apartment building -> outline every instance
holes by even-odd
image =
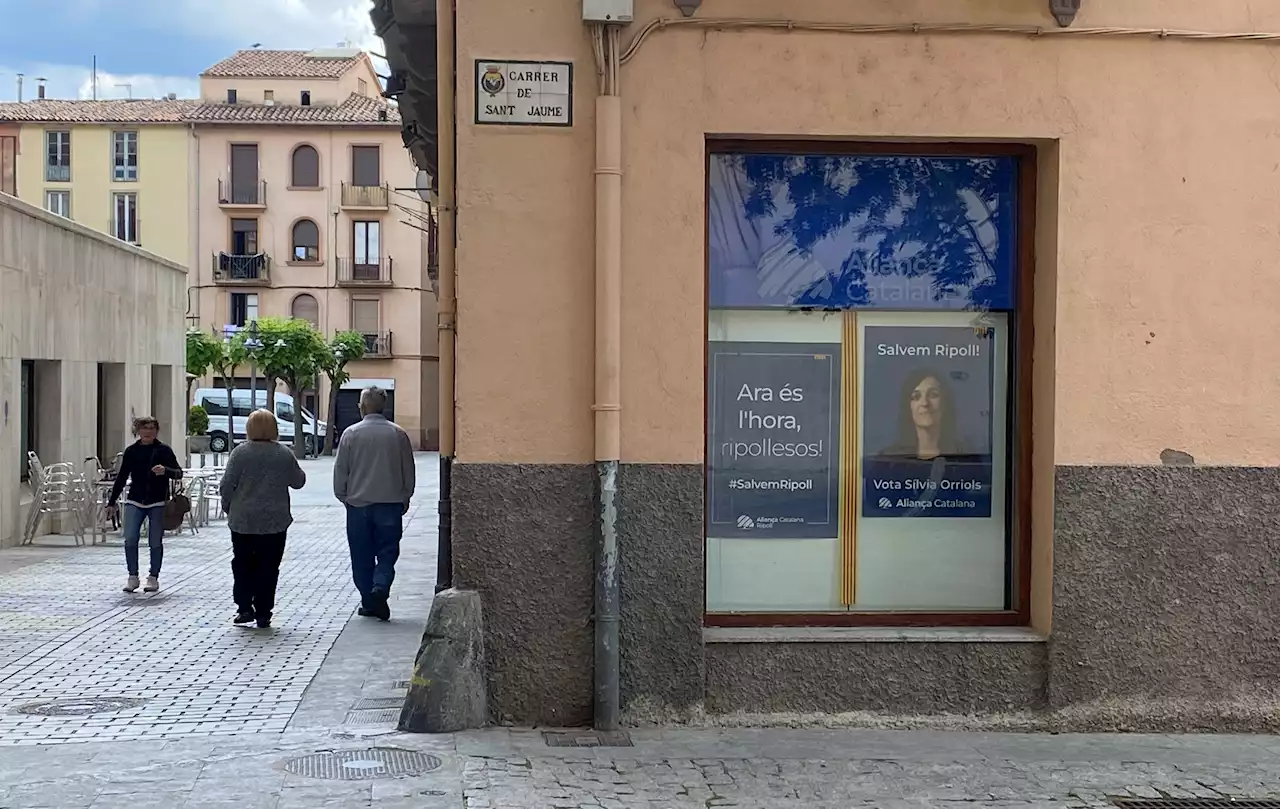
[[[391,391],[395,417],[420,449],[437,446],[437,368],[435,299],[427,269],[426,205],[413,192],[417,171],[401,145],[399,111],[381,98],[379,79],[368,56],[354,49],[312,51],[242,50],[201,74],[201,101],[182,115],[191,129],[194,194],[191,218],[196,229],[197,259],[192,265],[192,324],[206,329],[245,325],[262,316],[295,317],[311,321],[325,334],[350,329],[365,334],[367,356],[347,369],[362,384],[372,380]],[[337,420],[339,431],[357,418],[358,383],[339,393]],[[302,397],[309,410],[329,400],[324,384]]]
[[[189,181],[189,136],[181,115],[197,106],[196,102],[172,98],[124,100],[70,100],[45,98],[41,97],[25,102],[0,104],[0,191],[186,266],[192,258],[191,227],[188,211]]]

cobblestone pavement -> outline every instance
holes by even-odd
[[[43,548],[0,551],[0,809],[248,808],[382,807],[386,809],[820,809],[936,807],[1104,807],[1117,797],[1280,798],[1280,738],[1259,736],[1055,736],[837,730],[648,729],[632,731],[633,747],[551,748],[537,730],[496,729],[446,736],[412,736],[394,731],[396,710],[430,605],[435,566],[435,457],[420,457],[420,493],[407,526],[390,624],[355,617],[339,508],[329,498],[328,462],[310,462],[310,483],[295,501],[298,521],[290,536],[275,631],[259,633],[229,626],[229,542],[221,525],[166,540],[164,589],[157,597],[118,593],[122,569],[118,541],[108,548]],[[96,698],[139,700],[107,711],[62,716],[16,713],[19,707],[59,700],[75,714],[91,709]]]

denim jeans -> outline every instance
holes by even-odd
[[[148,521],[148,543],[150,554],[150,563],[149,576],[159,577],[163,558],[163,543],[165,505],[159,505],[145,509],[126,503],[124,509],[123,530],[125,542],[125,556],[129,576],[139,576],[139,552],[141,529],[144,518]]]
[[[395,575],[394,567],[399,555],[404,507],[397,503],[356,507],[346,506],[346,525],[352,565],[353,580],[362,597],[362,602],[367,609],[375,606],[369,594],[378,589],[383,597],[389,594]]]

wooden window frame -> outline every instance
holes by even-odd
[[[942,612],[902,611],[711,612],[707,610],[704,591],[704,626],[745,628],[768,627],[1027,627],[1031,625],[1032,573],[1032,361],[1034,349],[1034,281],[1038,152],[1033,144],[998,142],[945,142],[757,140],[707,138],[704,159],[704,276],[709,273],[710,191],[711,161],[715,155],[748,153],[761,154],[971,157],[1013,157],[1017,168],[1016,180],[1014,309],[1008,314],[1012,325],[1009,414],[1009,501],[1006,538],[1011,552],[1005,570],[1013,579],[1008,589],[1013,605],[1011,610]],[[710,298],[704,299],[704,448],[710,425],[709,398],[706,394],[710,353]],[[705,503],[709,478],[704,457],[703,549],[705,578],[706,517]]]

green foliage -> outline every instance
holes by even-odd
[[[345,331],[335,334],[326,347],[320,369],[330,383],[330,398],[327,416],[328,424],[325,445],[325,455],[332,454],[334,437],[336,432],[334,416],[339,388],[351,377],[344,368],[349,362],[364,358],[367,346],[363,334],[353,331]]]
[[[187,331],[186,338],[186,372],[197,377],[203,377],[212,369],[223,354],[222,342],[209,332],[194,328]]]
[[[200,405],[190,407],[187,422],[187,436],[203,436],[208,432],[209,426],[209,417],[207,411]]]
[[[326,354],[326,346],[323,338],[308,321],[299,319],[265,318],[258,321],[260,346],[255,353],[258,362],[265,376],[278,378],[284,381],[295,396],[305,387],[306,381],[313,378],[319,373]]]

